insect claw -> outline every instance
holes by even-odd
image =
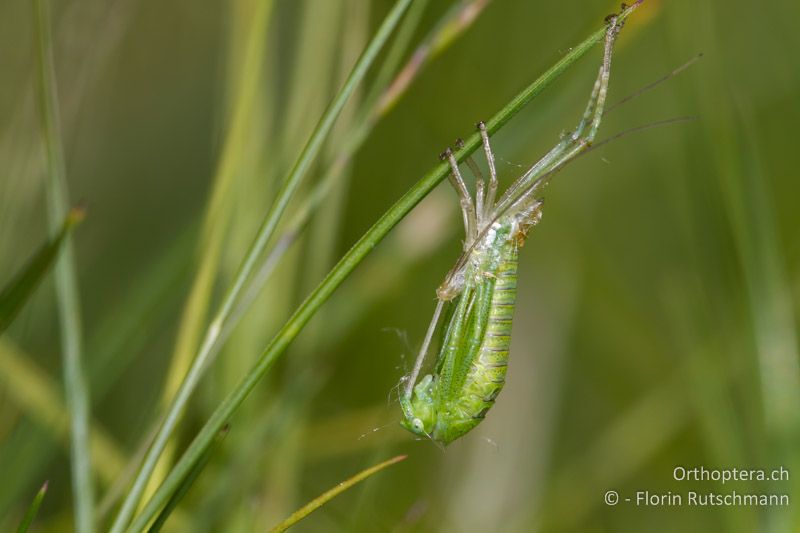
[[[479,131],[486,131],[486,126],[485,122],[481,120],[476,125],[476,126]]]
[[[457,138],[455,142],[455,146],[458,150],[459,149],[463,148],[465,144],[463,139],[461,138]]]
[[[441,154],[440,152],[439,159],[442,161],[446,161],[452,153],[451,147],[447,147]]]

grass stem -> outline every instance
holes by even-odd
[[[89,415],[90,404],[88,386],[84,372],[82,360],[82,332],[80,302],[71,236],[66,235],[63,250],[55,265],[55,283],[61,333],[61,341],[66,402],[70,414],[71,432],[70,454],[75,517],[75,528],[78,533],[87,533],[94,530],[94,492],[91,471]],[[48,183],[47,190],[48,220],[51,234],[56,235],[69,209],[69,204],[63,148],[61,138],[49,11],[47,0],[36,0],[32,3],[36,25],[37,71],[37,85],[40,108],[41,126],[46,152]]]
[[[321,149],[335,121],[348,99],[364,76],[410,4],[412,0],[398,0],[393,7],[358,61],[337,95],[327,108],[310,138],[278,192],[275,200],[260,227],[220,307],[210,324],[202,344],[166,413],[164,420],[141,466],[131,489],[125,499],[111,529],[112,533],[121,533],[132,516],[159,458],[175,428],[188,401],[217,350],[217,341],[247,281],[257,265],[264,250],[274,233],[280,219],[311,164]],[[139,520],[131,527],[135,530],[142,530],[149,519],[143,523]]]

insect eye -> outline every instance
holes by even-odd
[[[424,430],[424,425],[420,418],[415,418],[412,423],[413,426],[415,430],[422,431]]]

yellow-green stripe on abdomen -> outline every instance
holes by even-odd
[[[482,344],[464,383],[460,400],[462,413],[477,419],[483,418],[504,386],[509,354],[512,319],[516,300],[518,252],[516,244],[512,241],[506,244],[503,256],[496,271],[491,273],[496,279],[492,296],[487,324]]]

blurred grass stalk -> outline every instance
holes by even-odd
[[[125,32],[135,0],[115,0],[111,2],[91,1],[60,6],[52,37],[58,44],[59,71],[71,73],[69,77],[59,79],[59,129],[63,138],[69,138],[74,130],[89,86],[101,76]],[[16,479],[37,479],[44,475],[40,470],[52,457],[54,447],[61,446],[69,453],[70,447],[69,417],[64,402],[62,388],[50,376],[50,369],[25,364],[37,356],[7,342],[0,346],[0,361],[6,369],[23,364],[29,373],[1,375],[12,385],[8,390],[15,404],[31,416],[15,429],[15,437],[5,442],[7,455],[0,462],[0,471],[12,473]],[[116,382],[116,378],[138,352],[135,347],[144,344],[147,338],[140,331],[153,331],[146,326],[163,319],[165,297],[153,304],[165,291],[160,286],[154,290],[146,269],[128,291],[125,298],[116,301],[100,327],[94,328],[84,351],[93,405],[97,404]],[[38,119],[38,74],[34,68],[29,90],[25,91],[8,120],[0,144],[0,157],[7,176],[19,177],[3,182],[0,192],[0,228],[14,228],[23,212],[30,209],[45,180],[39,179],[39,169],[47,166],[41,155],[41,133],[38,128],[28,129],[27,124]],[[115,457],[120,461],[125,460],[122,450],[109,438],[109,453],[102,452],[95,439],[105,431],[92,422],[92,468],[100,482],[110,485],[119,475],[103,457]],[[27,488],[20,483],[7,485],[0,495],[0,516],[16,503]],[[50,403],[50,412],[64,413],[59,419],[41,417],[47,410],[31,405],[28,390],[38,390],[41,385],[49,388],[43,389],[45,401],[35,401],[38,407]],[[52,438],[35,441],[41,429]],[[171,259],[181,247],[179,242],[177,247],[169,249]],[[145,300],[154,307],[139,311]],[[174,291],[176,281],[165,284]]]
[[[796,495],[800,486],[800,452],[798,448],[800,437],[800,360],[790,284],[785,268],[777,233],[772,195],[759,160],[755,126],[749,121],[747,105],[740,101],[728,117],[721,118],[728,123],[714,135],[717,140],[721,187],[745,278],[752,329],[759,368],[764,419],[768,437],[768,456],[779,463],[768,466],[773,469],[781,466],[793,473],[789,483]],[[770,515],[767,525],[769,531],[780,532],[796,531],[800,524],[800,513],[776,508]],[[719,131],[726,131],[721,137]]]
[[[791,285],[779,235],[778,214],[772,187],[775,177],[768,174],[762,154],[769,133],[758,129],[757,115],[761,112],[737,84],[724,82],[737,79],[742,74],[737,65],[732,79],[720,70],[707,77],[715,82],[698,88],[706,119],[706,145],[712,147],[711,162],[713,173],[718,178],[718,190],[728,231],[733,241],[741,275],[745,308],[742,314],[740,330],[746,353],[753,356],[758,375],[754,388],[760,392],[761,425],[766,431],[766,436],[756,440],[757,461],[766,461],[766,468],[784,467],[791,472],[789,481],[771,484],[770,488],[776,492],[800,493],[800,410],[800,354],[798,350],[797,319],[791,298]],[[759,524],[767,531],[783,533],[800,530],[800,512],[795,508],[772,508],[760,518]],[[723,57],[723,28],[716,23],[725,8],[709,9],[706,17],[715,22],[708,25],[716,56]],[[685,6],[676,16],[690,12]]]
[[[246,457],[259,456],[255,449],[271,447],[269,463],[265,468],[270,474],[263,483],[263,505],[254,523],[273,522],[296,506],[292,497],[297,491],[305,431],[305,413],[311,400],[326,380],[327,373],[318,366],[324,346],[329,346],[353,327],[360,315],[389,293],[399,280],[392,282],[386,277],[407,271],[398,263],[411,265],[434,249],[448,232],[443,231],[445,220],[453,205],[447,201],[435,201],[436,208],[422,210],[413,226],[416,230],[401,231],[388,247],[383,247],[376,265],[358,278],[357,283],[365,288],[350,293],[359,301],[350,300],[330,314],[332,320],[316,324],[315,331],[301,338],[296,349],[298,356],[290,359],[288,373],[295,377],[273,402],[268,415],[261,408],[255,416],[266,421],[246,435]],[[393,103],[400,99],[422,68],[468,29],[489,0],[471,0],[458,3],[448,10],[412,55],[406,66],[397,74],[399,63],[403,58],[428,2],[416,0],[404,19],[356,117],[345,111],[336,128],[341,131],[326,157],[326,172],[297,209],[231,318],[231,326],[238,324],[238,316],[251,306],[277,265],[313,218],[304,264],[294,266],[292,272],[302,267],[307,271],[301,279],[312,280],[321,278],[331,261],[342,193],[330,194],[344,189],[350,160],[363,143],[374,126],[392,108],[378,103],[387,101],[386,95],[391,94]],[[343,16],[349,27],[343,38],[340,64],[344,68],[353,63],[353,57],[362,46],[359,28],[367,23],[368,13],[358,1],[349,0]],[[226,362],[241,364],[242,343],[230,346],[245,333],[254,339],[264,337],[264,320],[244,324],[228,344],[232,355]],[[260,476],[249,460],[243,469],[231,464],[232,471],[224,477],[237,480],[242,492]],[[212,492],[201,506],[205,510],[203,522],[207,523],[212,508],[219,506],[217,491],[209,487]],[[274,303],[276,290],[293,282],[282,275],[271,282],[267,304]],[[325,90],[322,82],[313,83],[305,77],[299,86]],[[308,293],[313,287],[307,283],[300,287],[301,293]],[[240,250],[228,250],[235,256],[242,255]],[[367,441],[359,441],[354,444],[362,447]],[[431,239],[420,239],[419,235],[429,235]],[[398,79],[405,81],[400,89]],[[323,211],[315,216],[320,205]]]
[[[112,532],[119,533],[126,527],[136,508],[159,458],[178,422],[184,407],[216,351],[218,339],[249,277],[275,230],[280,218],[314,159],[321,149],[324,141],[347,100],[359,83],[409,5],[412,0],[398,0],[393,7],[352,71],[344,85],[327,109],[291,171],[281,186],[272,207],[267,214],[231,286],[225,296],[219,310],[213,318],[198,352],[184,378],[133,483],[112,526]],[[195,299],[200,310],[205,310],[213,276],[197,276],[203,280],[200,291],[192,291],[190,298]],[[135,521],[131,529],[142,529],[152,517],[143,512],[144,518]],[[209,213],[215,213],[213,201]],[[210,266],[206,270],[209,274],[214,268]],[[159,508],[164,502],[156,502]],[[197,316],[204,314],[198,311]]]
[[[132,281],[126,294],[107,309],[102,322],[94,328],[86,347],[87,362],[92,392],[92,404],[96,406],[105,399],[111,387],[146,343],[148,336],[141,335],[141,331],[157,331],[158,325],[164,323],[170,310],[166,302],[177,297],[180,281],[186,274],[186,263],[188,256],[188,232],[184,231],[151,267],[143,270],[137,278]],[[30,432],[39,428],[51,437],[40,452],[36,461],[18,463],[20,470],[15,475],[26,479],[41,474],[36,471],[51,455],[51,443],[62,445],[66,451],[70,447],[69,417],[59,384],[50,376],[49,370],[34,363],[35,354],[25,352],[8,337],[0,338],[0,379],[13,403],[29,416],[30,422],[23,431]],[[101,425],[94,419],[91,425],[92,468],[99,482],[108,489],[97,509],[97,517],[100,522],[116,494],[119,498],[125,479],[130,480],[132,473],[126,475],[125,462],[131,460],[123,449]],[[27,438],[18,438],[9,445],[9,457],[16,457],[30,448],[21,446]],[[0,505],[0,509],[17,500],[16,490],[9,490],[3,496],[8,499]]]
[[[361,428],[362,432],[384,423],[385,405],[375,406],[308,425],[303,416],[308,413],[310,402],[330,376],[330,369],[320,361],[324,351],[318,356],[301,351],[305,346],[298,346],[299,359],[304,362],[313,357],[311,364],[305,364],[282,389],[262,401],[254,402],[259,410],[237,451],[201,497],[192,516],[199,524],[217,524],[221,514],[229,509],[256,485],[263,485],[263,505],[253,523],[264,523],[262,518],[279,519],[296,506],[296,486],[301,480],[291,475],[291,469],[298,470],[302,465],[292,465],[292,455],[302,457],[305,464],[375,448],[376,439],[354,439],[352,428]],[[367,315],[407,282],[414,265],[434,252],[452,234],[453,226],[447,223],[455,208],[449,190],[438,189],[413,211],[362,267],[360,275],[351,281],[346,297],[333,299],[328,305],[330,318],[318,332],[320,346],[334,346],[353,330],[363,316]],[[388,444],[407,436],[399,431],[384,431],[379,434],[379,445]],[[282,455],[280,451],[291,447],[292,442],[298,447],[288,455]],[[270,449],[270,454],[264,454],[263,449]],[[270,472],[265,481],[263,472]],[[234,485],[240,492],[232,491]]]
[[[398,72],[398,65],[403,58],[429,2],[417,0],[410,8],[356,116],[349,119],[350,124],[338,123],[342,134],[333,138],[340,139],[329,152],[326,172],[306,197],[280,239],[283,245],[276,247],[266,263],[271,264],[278,262],[314,216],[305,257],[311,257],[305,263],[305,280],[321,279],[330,264],[335,241],[339,207],[345,184],[350,161],[363,144],[374,127],[393,107],[386,102],[396,103],[404,94],[423,67],[468,29],[489,2],[485,0],[457,2],[444,14],[431,32],[426,36],[403,68]],[[298,356],[290,359],[288,374],[296,376],[282,393],[293,399],[284,403],[274,424],[283,427],[292,427],[292,431],[271,431],[284,453],[272,453],[273,460],[267,470],[273,473],[264,492],[265,509],[275,508],[266,514],[265,521],[285,514],[286,502],[282,506],[277,502],[287,500],[292,492],[288,487],[298,482],[305,430],[305,413],[311,400],[326,381],[325,372],[320,373],[319,360],[324,353],[323,346],[330,346],[334,336],[339,337],[354,324],[352,311],[364,312],[365,306],[349,300],[347,307],[329,315],[335,324],[318,322],[312,325],[315,330],[299,339],[296,349]],[[392,254],[395,261],[406,259],[412,264],[419,256],[412,251],[426,248],[411,245],[404,253]],[[259,294],[267,276],[259,276],[249,286],[248,295]],[[368,300],[380,298],[392,284],[383,279]],[[353,35],[354,18],[350,15],[348,35]],[[305,295],[314,287],[306,282],[301,290]],[[309,366],[317,368],[314,376],[306,371]],[[350,7],[351,12],[359,10],[357,2]],[[434,225],[419,234],[432,233]],[[442,233],[433,231],[435,240]],[[344,57],[344,65],[352,62]],[[323,211],[315,215],[321,205]]]
[[[232,47],[242,58],[240,65],[232,66],[226,77],[230,81],[227,90],[231,96],[225,108],[229,113],[224,125],[226,132],[216,173],[212,181],[213,187],[202,227],[197,254],[197,269],[182,314],[161,400],[163,413],[170,413],[170,406],[176,400],[193,361],[213,357],[214,341],[212,328],[207,333],[200,353],[198,353],[198,342],[207,318],[211,295],[218,273],[224,240],[234,211],[231,197],[237,178],[241,177],[243,164],[246,159],[249,133],[253,122],[259,115],[256,111],[262,92],[264,47],[267,43],[266,35],[273,10],[273,0],[256,2],[232,2],[233,18],[243,26],[231,32]],[[166,440],[160,445],[164,453],[153,468],[153,474],[146,486],[143,496],[148,498],[162,480],[171,463],[174,444]],[[173,408],[174,418],[176,424],[179,413]],[[162,423],[169,424],[169,417]]]
[[[71,442],[70,451],[75,520],[75,528],[78,533],[87,533],[94,530],[94,495],[91,465],[89,414],[89,393],[81,359],[82,351],[81,313],[72,239],[67,235],[64,245],[64,249],[56,264],[55,271],[56,296],[58,305],[66,402],[70,414],[71,430]],[[48,0],[36,0],[32,3],[36,25],[38,89],[42,134],[46,152],[48,183],[47,189],[48,219],[51,233],[55,235],[69,207],[66,173],[59,121],[58,98],[55,77]]]
[[[288,90],[290,107],[300,107],[306,110],[293,114],[305,122],[299,130],[308,131],[314,127],[311,122],[320,112],[308,106],[314,102],[324,103],[343,82],[369,40],[371,9],[359,0],[342,0],[328,3],[327,7],[336,11],[330,17],[321,17],[318,4],[308,1],[303,12],[302,25],[317,27],[317,31],[300,33],[304,41],[293,70],[292,83]],[[300,200],[292,208],[292,212],[305,211],[313,217],[304,224],[303,237],[290,255],[276,254],[276,248],[271,249],[266,262],[280,263],[282,268],[266,292],[254,278],[242,298],[242,305],[247,299],[247,292],[261,294],[261,302],[267,306],[271,305],[280,286],[290,288],[290,297],[281,310],[291,309],[299,294],[306,294],[312,290],[314,281],[323,277],[333,262],[348,186],[349,172],[344,171],[339,179],[326,192],[324,202],[304,210],[307,202]],[[277,442],[263,444],[269,451],[261,480],[260,499],[262,503],[252,518],[254,524],[274,524],[297,506],[301,476],[304,463],[298,443],[305,430],[305,417],[290,415],[303,412],[306,405],[301,394],[295,395],[289,413],[281,413],[276,421],[285,428]],[[358,110],[362,108],[362,89],[357,88],[343,109],[320,158],[322,167],[332,159],[353,126]],[[304,366],[313,364],[315,352],[324,352],[324,348],[308,337],[306,344],[297,347],[297,358],[289,362],[286,369],[287,375],[296,375]],[[248,321],[249,329],[242,328],[239,336],[248,335],[247,353],[256,356],[270,338],[264,335],[263,325]],[[425,0],[413,2],[399,26],[387,55],[391,55],[395,44]],[[230,391],[252,363],[252,357],[241,357],[235,358],[240,364],[223,390]],[[263,416],[263,408],[254,402],[251,420]],[[286,316],[274,316],[272,332]],[[285,154],[297,153],[297,147],[286,146]],[[314,93],[304,98],[298,96],[310,91]],[[287,242],[281,235],[275,242]],[[312,336],[320,330],[317,323]],[[289,247],[281,246],[285,254]],[[243,440],[249,440],[249,436],[242,435]]]

